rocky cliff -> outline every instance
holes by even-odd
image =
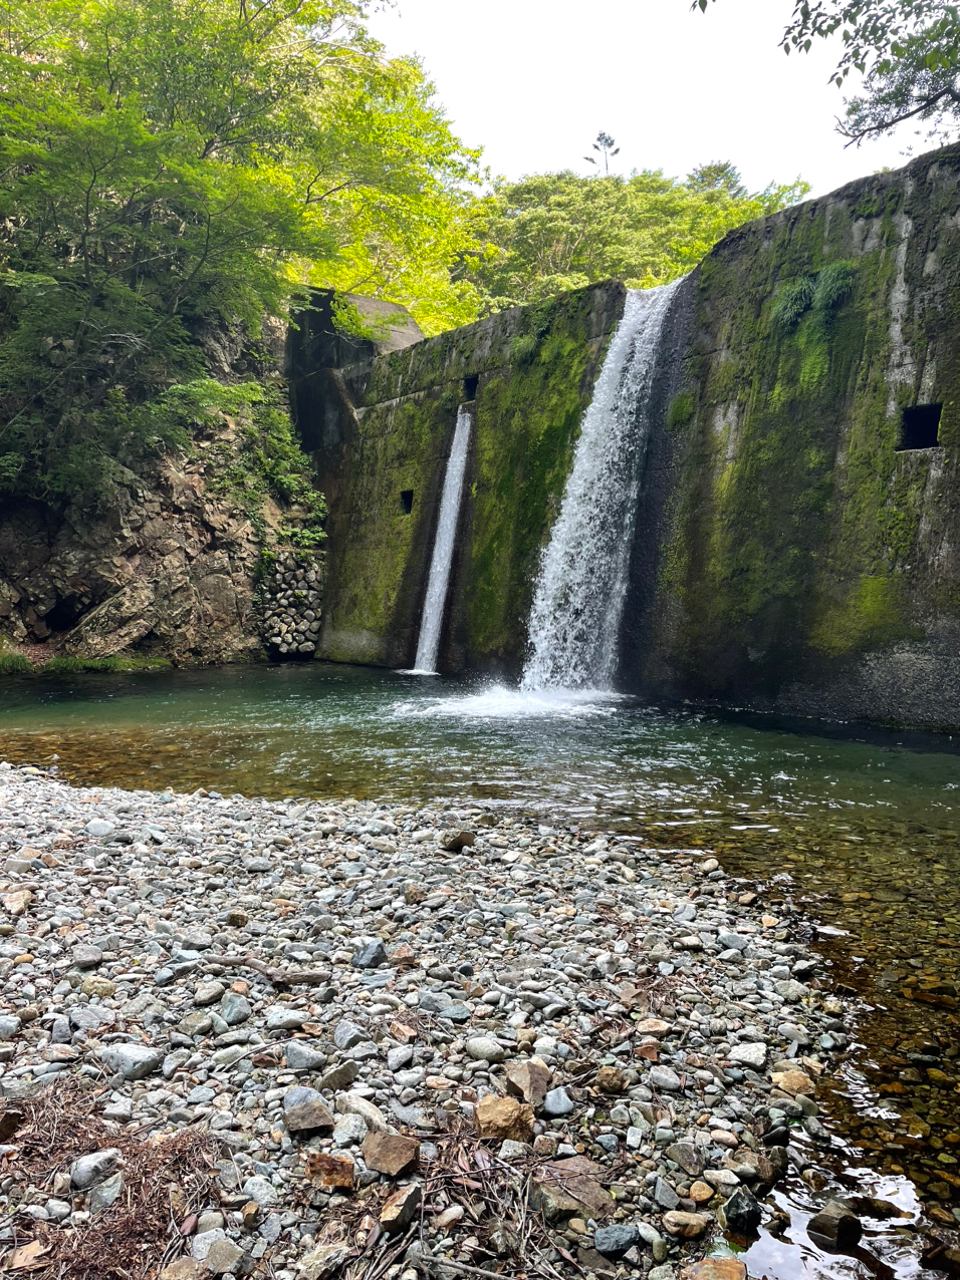
[[[71,656],[92,659],[127,653],[178,661],[222,661],[252,652],[259,644],[252,595],[261,542],[250,521],[235,505],[208,492],[204,463],[166,460],[142,475],[126,474],[108,510],[91,510],[75,504],[59,514],[35,502],[10,503],[0,520],[0,626],[9,639],[20,645],[43,644]]]

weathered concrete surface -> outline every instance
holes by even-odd
[[[312,417],[297,420],[302,439],[320,441],[314,455],[320,484],[328,498],[327,586],[319,657],[401,667],[413,662],[444,471],[460,402],[475,398],[476,407],[447,617],[441,641],[441,668],[517,670],[526,644],[525,625],[540,553],[559,503],[583,409],[589,401],[607,339],[623,310],[624,286],[614,282],[571,293],[538,307],[512,310],[397,352],[324,374],[327,391],[319,400],[301,397],[294,380],[294,402]]]
[[[730,234],[686,282],[669,324],[655,391],[660,417],[645,464],[622,644],[621,683],[649,695],[786,712],[957,728],[960,715],[960,147],[951,147]],[[317,444],[317,467],[330,504],[329,583],[321,656],[402,667],[412,662],[445,462],[460,400],[476,395],[477,414],[440,668],[515,671],[522,665],[533,579],[562,494],[583,407],[588,402],[604,345],[622,310],[622,287],[612,284],[587,289],[333,371],[319,371],[323,392],[300,431]],[[942,403],[938,447],[898,452],[904,408]],[[785,299],[807,293],[791,324],[783,318]]]
[[[649,504],[640,512],[637,547],[650,540],[658,547],[655,592],[631,606],[622,672],[629,686],[665,696],[805,714],[955,728],[960,722],[960,147],[923,156],[897,173],[878,175],[730,234],[708,257],[686,287],[690,340],[663,428],[671,460],[664,477],[666,515],[659,523]],[[898,452],[904,408],[942,403],[938,447]],[[802,279],[809,280],[815,298],[791,326],[777,316],[784,297]]]

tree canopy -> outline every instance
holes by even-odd
[[[854,70],[863,77],[863,89],[845,101],[845,117],[838,125],[839,131],[857,145],[869,136],[884,133],[911,119],[926,126],[926,138],[946,141],[956,136],[960,120],[960,5],[943,0],[798,0],[780,43],[785,52],[810,50],[815,40],[838,35],[841,53],[832,80],[841,88]],[[695,0],[693,7],[706,11],[710,0]]]
[[[203,374],[195,337],[204,326],[242,326],[255,337],[264,314],[280,314],[297,284],[316,283],[375,292],[388,286],[439,327],[473,317],[468,286],[452,285],[445,267],[458,248],[465,185],[475,176],[477,157],[454,136],[416,62],[388,59],[363,30],[363,0],[1,0],[0,52],[0,487],[51,500],[89,485],[132,449],[168,444],[182,427],[185,398],[168,390]]]
[[[729,230],[797,201],[810,189],[801,180],[786,186],[772,185],[762,192],[748,194],[735,167],[727,161],[700,166],[684,180],[666,177],[662,171],[644,171],[627,178],[612,175],[581,178],[571,172],[528,176],[517,182],[498,181],[490,195],[476,201],[472,210],[475,245],[463,258],[457,273],[485,295],[487,309],[537,301],[562,291],[619,275],[634,288],[666,283],[691,270]]]

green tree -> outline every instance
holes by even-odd
[[[752,219],[771,213],[801,198],[809,188],[800,180],[788,186],[772,185],[762,192],[747,194],[735,168],[727,162],[701,167],[682,181],[667,177],[660,171],[644,171],[625,178],[617,176],[581,178],[571,172],[530,176],[513,183],[499,181],[490,195],[476,202],[473,212],[475,246],[462,260],[457,274],[486,294],[488,310],[545,299],[563,290],[618,276],[637,287],[666,283],[691,270],[728,231]]]
[[[869,136],[887,132],[910,119],[926,125],[926,138],[946,141],[955,137],[960,120],[960,6],[943,0],[798,0],[780,43],[785,52],[810,50],[815,40],[837,35],[841,41],[839,61],[831,79],[842,88],[853,71],[864,77],[862,91],[845,100],[845,118],[838,122],[838,130],[856,145]],[[696,0],[692,7],[706,11],[710,0]]]
[[[596,139],[592,145],[592,149],[602,154],[605,175],[609,175],[609,159],[619,154],[620,148],[615,146],[615,140],[612,136],[601,130],[598,134]],[[595,157],[588,155],[583,158],[589,163],[598,166],[599,162]]]
[[[307,284],[354,285],[359,278],[417,299],[434,325],[464,310],[465,285],[451,287],[442,270],[462,234],[463,188],[475,174],[477,158],[453,136],[417,63],[388,59],[362,28],[365,0],[52,0],[1,0],[0,20],[0,488],[50,501],[108,485],[112,468],[181,439],[188,420],[167,390],[203,376],[201,336],[207,331],[240,326],[255,339],[264,314],[282,315],[295,291]]]

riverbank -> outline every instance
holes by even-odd
[[[35,1243],[74,1276],[160,1273],[168,1280],[213,1274],[272,1274],[281,1279],[477,1274],[649,1275],[664,1280],[722,1236],[719,1214],[733,1196],[728,1225],[784,1231],[763,1195],[791,1167],[827,1202],[835,1192],[815,1093],[847,1043],[841,1004],[801,945],[789,914],[770,914],[756,893],[730,881],[708,850],[661,850],[637,836],[537,825],[472,804],[270,801],[231,796],[73,788],[38,770],[0,765],[2,1072],[7,1156],[18,1153],[18,1131],[42,1146],[34,1090],[50,1082],[83,1119],[75,1139],[1,1183],[7,1215],[0,1237],[5,1248]],[[146,1239],[128,1215],[142,1151],[154,1151],[153,1186],[166,1186],[173,1207],[159,1237]],[[98,1256],[91,1272],[76,1261],[95,1238],[132,1241],[133,1257]],[[182,1132],[203,1136],[190,1161],[156,1136]]]

